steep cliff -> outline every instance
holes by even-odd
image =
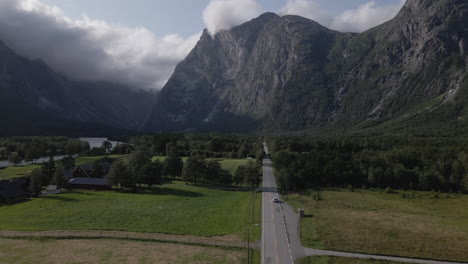
[[[268,13],[228,31],[223,31],[212,37],[205,31],[197,45],[183,62],[178,65],[173,75],[161,92],[157,103],[145,127],[154,131],[177,130],[203,130],[248,131],[262,129],[285,131],[324,128],[353,128],[374,126],[392,120],[401,119],[412,115],[432,112],[441,105],[463,102],[461,90],[466,82],[468,3],[462,0],[408,0],[397,16],[390,21],[360,34],[342,33],[330,30],[313,21],[297,16],[280,16]]]

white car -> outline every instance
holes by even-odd
[[[275,197],[271,200],[275,203],[278,203],[279,202],[279,198],[277,197]]]

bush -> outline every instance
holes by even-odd
[[[347,186],[347,190],[351,192],[354,192],[354,189],[352,185],[350,184]]]
[[[392,188],[388,187],[384,190],[385,193],[390,194],[394,194],[395,192]]]
[[[323,200],[323,199],[320,192],[318,191],[313,191],[311,195],[314,200],[317,201]]]

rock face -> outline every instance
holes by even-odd
[[[212,37],[205,31],[197,45],[183,62],[178,65],[173,75],[160,93],[158,101],[146,123],[146,129],[154,131],[187,130],[248,131],[262,129],[285,131],[319,128],[348,128],[370,123],[377,123],[413,114],[415,109],[425,109],[436,98],[444,95],[444,103],[458,102],[463,94],[459,91],[466,86],[467,50],[468,3],[464,0],[409,0],[393,20],[360,34],[342,33],[330,30],[313,21],[297,16],[279,16],[272,13],[267,13],[251,21],[227,31],[223,31]]]
[[[67,79],[51,70],[47,65],[40,61],[34,61],[21,57],[0,42],[0,115],[3,123],[0,129],[0,134],[27,135],[65,133],[83,131],[84,126],[88,126],[91,134],[93,129],[100,129],[104,127],[131,129],[135,130],[141,128],[156,99],[156,95],[148,92],[132,90],[126,87],[105,83],[95,83],[75,82]]]

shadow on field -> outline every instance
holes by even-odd
[[[52,196],[45,196],[44,199],[57,200],[67,202],[79,202],[79,200],[74,198],[65,197],[56,195]]]
[[[204,194],[197,192],[186,190],[177,189],[171,188],[157,188],[153,193],[153,194],[160,195],[169,195],[185,197],[198,197],[205,196]]]

